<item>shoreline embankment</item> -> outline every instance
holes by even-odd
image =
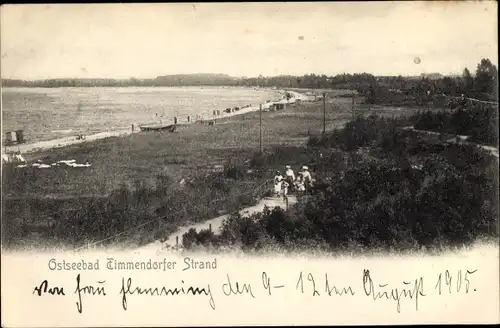
[[[21,144],[9,146],[2,145],[2,154],[6,154],[18,152],[22,154],[29,154],[68,146],[88,142],[114,137],[121,137],[141,132],[138,124],[134,124],[134,129],[132,129],[132,123],[131,127],[109,131],[105,131],[87,135],[83,138],[79,138],[75,135],[30,143],[29,142]],[[197,119],[200,121],[219,120],[260,110],[260,105],[264,106],[277,103],[293,103],[297,101],[305,101],[309,100],[309,97],[296,91],[286,90],[274,90],[278,93],[282,95],[282,99],[273,101],[255,106],[250,106],[241,108],[237,111],[227,113],[220,109],[220,115],[215,117],[207,113],[202,113],[190,123],[186,124],[195,124]],[[284,96],[287,92],[291,94],[292,97],[287,101]],[[180,121],[179,124],[185,124],[187,123]]]

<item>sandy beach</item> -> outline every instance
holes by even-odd
[[[6,147],[2,145],[2,154],[16,152],[21,152],[21,154],[28,154],[46,150],[64,147],[71,145],[84,143],[112,137],[120,137],[140,132],[138,125],[134,123],[134,132],[132,128],[110,131],[106,131],[88,135],[85,135],[85,139],[77,139],[76,135],[49,140],[10,146]],[[259,105],[242,108],[238,111],[227,113],[221,110],[221,115],[216,118],[216,120],[244,114],[251,112],[258,111],[260,107],[260,103]],[[288,91],[292,96],[288,103],[293,103],[297,100],[302,101],[306,101],[310,99],[309,97],[299,92],[288,90],[277,90],[281,95]],[[205,121],[215,119],[210,113],[204,113],[204,115],[199,115],[197,119]],[[272,104],[275,103],[282,103],[287,101],[282,99],[269,102]],[[181,124],[187,123],[181,120],[178,122]],[[269,105],[269,103],[261,105]]]

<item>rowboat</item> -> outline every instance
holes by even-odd
[[[174,132],[176,128],[176,125],[174,124],[167,125],[155,124],[146,124],[144,125],[139,125],[140,130],[143,131],[163,131]]]

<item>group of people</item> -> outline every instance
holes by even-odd
[[[285,199],[289,191],[295,191],[299,194],[302,194],[312,186],[313,179],[309,170],[307,166],[303,166],[296,176],[290,165],[285,166],[285,175],[283,176],[280,171],[277,171],[274,180],[274,192],[277,197],[281,196]]]

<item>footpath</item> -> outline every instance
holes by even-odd
[[[140,247],[135,250],[135,252],[150,252],[155,251],[158,253],[163,251],[174,250],[177,248],[182,249],[182,236],[191,229],[198,231],[211,228],[214,233],[217,234],[225,219],[229,217],[230,214],[227,214],[202,222],[181,227],[175,232],[168,237],[166,241],[162,241],[158,240],[152,243]],[[238,212],[242,215],[250,215],[256,213],[262,212],[266,204],[270,209],[278,206],[286,209],[286,203],[282,198],[274,197],[267,197],[262,199],[255,205],[244,208]],[[296,196],[288,196],[288,206],[291,206],[297,202]]]

